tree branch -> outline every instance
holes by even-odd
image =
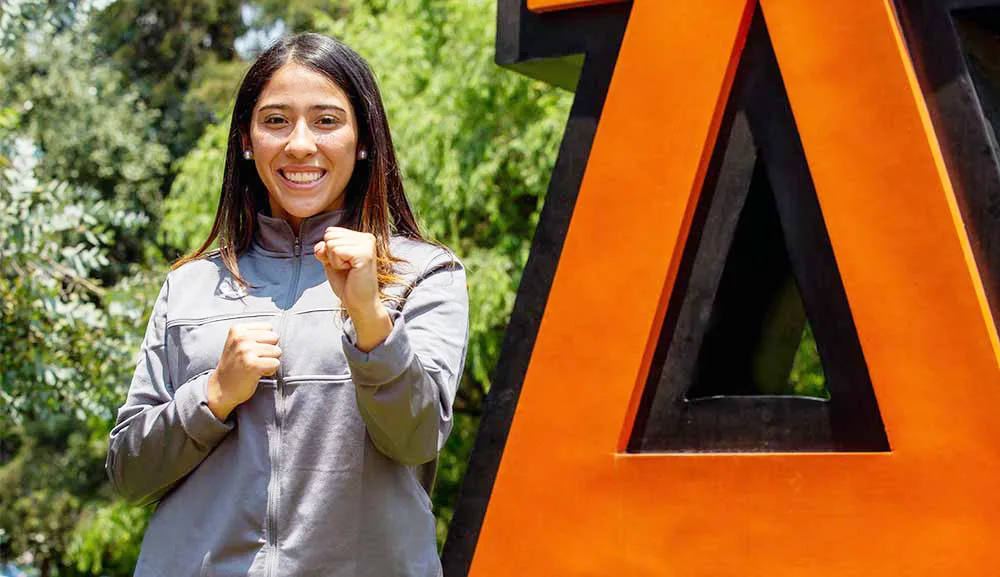
[[[51,266],[52,270],[41,267],[29,261],[28,266],[35,269],[50,275],[60,280],[67,280],[88,291],[102,299],[105,297],[107,291],[86,278],[78,275],[70,268],[47,257],[42,256],[41,260]]]

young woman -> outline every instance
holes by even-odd
[[[214,226],[203,247],[173,267],[155,303],[128,395],[111,435],[107,471],[119,493],[137,503],[159,502],[143,540],[136,576],[437,576],[440,572],[429,494],[436,458],[451,427],[451,408],[462,371],[468,336],[468,306],[464,270],[452,252],[422,240],[404,193],[381,99],[368,64],[344,44],[322,35],[306,34],[284,39],[263,53],[245,75],[233,112],[223,186]],[[207,250],[218,239],[219,251]]]

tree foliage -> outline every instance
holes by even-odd
[[[108,57],[133,80],[144,100],[164,116],[158,126],[162,142],[171,148],[171,159],[182,157],[200,135],[204,125],[214,121],[215,103],[199,98],[210,95],[194,89],[197,81],[204,83],[212,78],[206,71],[231,79],[238,67],[225,67],[237,59],[234,42],[247,30],[240,13],[243,2],[237,0],[118,0],[95,16],[94,29],[100,31],[100,55]]]
[[[35,174],[39,152],[30,140],[18,136],[9,146],[0,137],[0,147],[7,165],[0,180],[0,345],[4,366],[0,382],[0,558],[13,554],[30,559],[45,573],[59,567],[64,575],[77,564],[67,546],[76,540],[86,542],[88,527],[79,524],[81,513],[114,506],[105,485],[102,464],[113,411],[125,393],[139,339],[139,331],[149,295],[142,290],[148,283],[145,272],[122,280],[115,287],[102,287],[98,272],[109,266],[108,245],[113,238],[111,230],[128,230],[146,221],[143,214],[115,208],[94,190],[63,182],[39,180]]]
[[[156,118],[127,87],[119,72],[93,57],[93,38],[87,27],[88,10],[78,10],[71,21],[40,17],[34,26],[2,37],[6,57],[0,67],[6,81],[0,89],[0,157],[4,166],[0,180],[0,244],[2,248],[3,354],[4,416],[14,419],[18,414],[39,417],[71,407],[85,415],[110,416],[109,408],[123,389],[120,377],[129,370],[132,342],[119,342],[133,333],[146,305],[132,300],[132,270],[152,263],[117,252],[122,244],[140,245],[151,221],[149,214],[159,203],[158,183],[164,172],[165,150],[148,136],[149,124]]]
[[[87,28],[88,8],[54,2],[8,4],[0,21],[0,47],[3,51],[0,90],[0,356],[4,367],[0,375],[0,560],[12,557],[29,560],[45,574],[75,575],[80,564],[72,544],[93,542],[95,526],[82,521],[116,506],[107,488],[102,467],[108,428],[128,384],[150,295],[146,294],[149,277],[156,275],[144,255],[142,239],[152,223],[147,212],[157,206],[166,153],[149,135],[149,124],[155,117],[122,79],[122,74],[93,56],[93,37]],[[30,22],[12,22],[8,15],[14,10],[35,16]]]
[[[183,252],[191,252],[202,245],[207,237],[213,223],[221,189],[226,150],[229,132],[229,121],[222,121],[207,128],[195,147],[176,164],[177,175],[173,182],[170,193],[164,204],[164,216],[160,234],[164,241]]]
[[[41,181],[61,181],[76,187],[113,208],[153,217],[120,223],[133,228],[112,228],[107,244],[112,265],[99,272],[110,283],[126,273],[127,263],[142,260],[143,241],[155,223],[161,199],[161,188],[168,166],[168,151],[157,142],[153,128],[160,114],[149,108],[121,71],[96,56],[97,38],[90,28],[90,17],[94,8],[67,2],[20,2],[10,7],[32,12],[33,20],[16,28],[9,20],[2,34],[3,57],[0,61],[0,103],[15,112],[16,125],[9,128],[31,141],[38,151],[38,164],[31,169]]]

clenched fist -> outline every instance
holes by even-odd
[[[376,240],[374,235],[339,227],[328,227],[321,242],[317,243],[314,248],[315,256],[323,265],[330,285],[352,317],[379,302],[378,293],[378,276],[376,254]]]
[[[244,323],[234,325],[230,328],[218,366],[209,378],[206,390],[209,408],[218,419],[225,420],[235,407],[249,399],[254,394],[260,377],[274,375],[280,364],[281,349],[277,345],[278,337],[269,323]]]
[[[364,351],[369,351],[382,342],[392,329],[392,320],[379,298],[376,240],[374,235],[340,227],[327,227],[322,241],[313,246],[315,257],[322,263],[329,283],[333,291],[341,301],[354,323],[357,334],[357,347]]]

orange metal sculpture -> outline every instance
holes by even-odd
[[[997,333],[933,129],[891,3],[883,1],[760,0],[892,448],[888,453],[629,454],[625,450],[734,73],[756,2],[749,0],[635,0],[470,570],[475,577],[518,575],[768,575],[772,577],[808,575],[983,575],[1000,562],[1000,490],[1000,435]],[[532,10],[553,10],[599,3],[576,0],[527,0]]]

